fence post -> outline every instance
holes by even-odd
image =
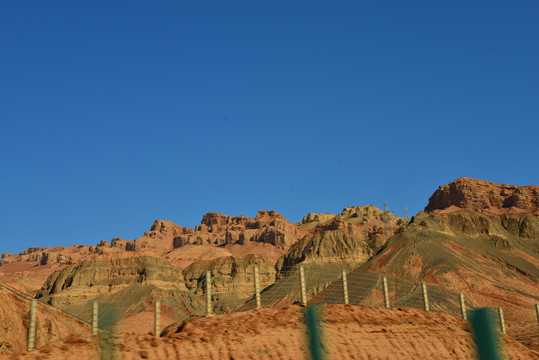
[[[211,300],[212,302],[211,285],[211,271],[207,271],[206,274],[206,316],[210,316],[212,313],[212,305]]]
[[[307,329],[310,354],[312,360],[323,360],[324,356],[321,332],[320,325],[320,309],[318,306],[314,306],[310,305],[312,306],[307,307],[305,314],[305,321]]]
[[[97,301],[93,301],[92,323],[92,335],[93,335],[97,334],[98,330],[98,303]]]
[[[256,308],[260,308],[261,306],[260,290],[259,277],[259,268],[258,266],[254,266],[254,280],[255,294],[256,304]]]
[[[502,334],[506,334],[505,325],[503,313],[503,309],[502,308],[498,308],[498,313],[500,325],[500,329]]]
[[[160,335],[160,300],[158,299],[156,299],[154,303],[154,336],[159,337]]]
[[[30,351],[34,349],[35,342],[36,328],[36,309],[37,301],[36,299],[32,299],[30,303],[30,320],[28,334],[28,339],[27,350]]]
[[[426,311],[430,311],[428,297],[427,289],[427,285],[425,283],[421,283],[423,295],[424,305],[424,310]]]
[[[384,303],[386,308],[388,308],[390,307],[388,289],[387,276],[383,276],[382,278],[383,282]]]
[[[467,315],[465,305],[465,300],[464,295],[461,291],[459,294],[460,301],[461,313],[463,319],[466,320],[467,320]]]
[[[346,270],[342,270],[342,280],[343,286],[344,300],[344,304],[349,304],[348,287],[347,279],[347,275]]]
[[[301,301],[304,306],[307,305],[306,294],[305,280],[304,269],[303,265],[301,265],[299,266],[300,274],[300,281],[301,297]]]
[[[498,341],[497,334],[493,320],[494,312],[487,308],[480,308],[482,309],[473,310],[470,315],[479,360],[501,360],[502,357],[500,353],[499,345],[504,343]]]

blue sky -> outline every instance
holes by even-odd
[[[0,4],[0,252],[19,252],[30,246],[67,246],[73,244],[95,244],[114,235],[130,239],[140,236],[159,217],[193,228],[207,211],[215,211],[230,215],[255,216],[259,209],[275,210],[294,223],[310,212],[339,213],[345,206],[389,203],[390,210],[402,216],[406,205],[412,215],[422,210],[437,187],[463,176],[519,185],[539,184],[538,160],[539,110],[539,3],[535,1],[421,1],[321,2],[311,1],[233,2],[132,1],[128,2],[5,1]]]

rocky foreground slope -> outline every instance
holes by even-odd
[[[43,359],[90,358],[157,359],[308,359],[308,347],[304,324],[304,308],[297,306],[274,307],[200,319],[172,326],[159,339],[149,335],[119,335],[110,343],[99,346],[97,337],[85,338],[74,336],[54,342],[33,351],[17,355],[12,359]],[[476,356],[472,335],[468,323],[461,319],[448,315],[407,308],[384,309],[346,305],[326,305],[323,309],[324,313],[322,325],[324,349],[327,359],[470,359]],[[511,359],[539,359],[538,353],[505,336],[504,341],[507,354]]]
[[[15,352],[21,352],[25,350],[27,345],[27,335],[29,319],[29,315],[30,299],[14,290],[4,284],[0,283],[0,354]],[[42,304],[38,304],[39,317],[36,324],[36,346],[41,346],[56,340],[64,338],[73,333],[84,335],[90,335],[90,328],[88,324],[58,310],[52,307]]]

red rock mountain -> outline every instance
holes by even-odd
[[[508,213],[523,212],[539,215],[539,186],[518,186],[514,185],[498,184],[482,180],[468,178],[462,177],[446,185],[439,187],[430,198],[424,211],[452,211],[460,209],[465,209],[474,211],[498,214]]]

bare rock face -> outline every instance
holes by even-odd
[[[193,229],[192,229],[178,225],[170,221],[158,219],[154,221],[149,232],[145,232],[143,236],[134,240],[127,241],[125,247],[126,251],[148,250],[153,251],[159,254],[163,254],[173,249],[174,238],[183,234],[193,233]]]
[[[308,235],[293,245],[285,255],[278,260],[276,267],[279,272],[284,273],[297,264],[311,261],[338,262],[350,262],[357,266],[361,265],[369,259],[373,254],[373,250],[365,240],[354,235],[338,230],[326,230]]]
[[[22,291],[32,295],[40,289],[44,282],[53,272],[78,263],[88,258],[97,254],[101,254],[124,251],[125,249],[125,240],[119,239],[113,239],[112,244],[102,241],[97,246],[75,245],[67,247],[54,247],[30,248],[19,254],[10,254],[4,253],[0,261],[0,281],[15,287]]]
[[[303,218],[302,222],[297,224],[301,229],[310,232],[334,231],[338,230],[364,239],[372,239],[376,237],[378,241],[382,237],[386,240],[390,236],[400,231],[406,226],[407,222],[404,218],[399,217],[390,212],[383,211],[372,205],[367,205],[363,206],[351,206],[344,208],[340,214],[322,214],[310,213]]]
[[[181,270],[175,267],[165,260],[149,252],[125,252],[113,254],[107,254],[86,260],[75,266],[70,266],[52,273],[35,297],[54,305],[60,305],[71,302],[116,292],[133,284],[146,285],[151,284],[163,288],[172,288],[180,290],[187,290],[184,285]]]
[[[254,267],[258,265],[259,273],[260,291],[274,283],[275,279],[275,272],[274,265],[258,255],[248,255],[246,256],[230,256],[207,261],[199,261],[192,264],[185,269],[183,273],[187,288],[196,294],[201,295],[205,294],[206,276],[206,272],[211,270],[212,282],[212,288],[213,298],[216,303],[214,306],[216,312],[226,312],[239,307],[248,299],[254,296]]]
[[[482,180],[467,178],[459,178],[453,182],[438,188],[431,197],[425,211],[455,211],[461,209],[498,214],[514,212],[524,212],[532,214],[539,215],[539,186],[524,186],[520,187],[515,185],[498,184]]]
[[[202,219],[201,224],[196,227],[194,231],[189,232],[185,232],[174,237],[173,244],[174,248],[192,244],[199,245],[222,245],[245,244],[252,242],[259,242],[271,244],[281,249],[286,249],[305,234],[302,230],[286,220],[283,216],[273,211],[267,211],[261,210],[254,219],[243,216],[228,216],[218,213],[213,212],[205,214]]]
[[[306,224],[314,222],[325,222],[333,220],[336,216],[336,214],[322,213],[308,213],[302,220],[301,224]]]

